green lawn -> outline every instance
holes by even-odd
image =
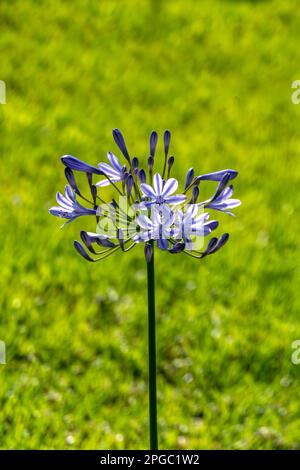
[[[300,11],[298,0],[251,1],[217,0],[198,1],[68,1],[1,0],[0,79],[6,81],[7,103],[0,106],[0,206],[1,216],[0,337],[7,346],[7,365],[0,365],[0,447],[18,449],[111,449],[148,448],[146,267],[142,247],[92,266],[74,253],[73,242],[82,228],[95,229],[84,218],[60,230],[61,221],[47,214],[57,191],[63,189],[65,182],[59,156],[70,153],[93,164],[104,159],[107,150],[117,151],[110,132],[115,127],[122,129],[131,153],[147,158],[149,133],[153,128],[162,133],[166,127],[172,131],[171,150],[176,159],[174,173],[182,182],[190,165],[200,173],[234,167],[241,173],[235,183],[235,194],[244,204],[236,210],[237,219],[221,215],[219,234],[230,231],[231,241],[216,255],[199,262],[188,257],[157,253],[158,400],[160,447],[189,449],[300,449],[300,366],[291,364],[292,342],[300,337],[299,255],[300,165],[300,107],[291,103],[291,83],[300,77],[299,43]]]

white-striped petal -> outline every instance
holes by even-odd
[[[101,187],[105,187],[111,184],[112,181],[114,183],[120,181],[121,179],[121,177],[113,177],[111,178],[109,179],[111,180],[106,179],[98,182],[94,184],[96,185],[94,186]]]
[[[177,190],[178,186],[178,182],[175,178],[171,178],[167,180],[163,188],[162,195],[163,196],[167,196],[174,193]]]
[[[104,174],[109,176],[110,177],[120,177],[120,172],[113,168],[109,165],[106,163],[100,163],[99,166],[99,168]]]
[[[142,183],[140,186],[143,193],[146,197],[149,197],[156,198],[156,194],[153,188],[149,185],[145,183]]]
[[[122,166],[119,160],[112,152],[108,152],[107,156],[108,158],[108,159],[115,170],[122,173]]]
[[[163,181],[161,175],[158,173],[156,173],[153,178],[153,187],[156,194],[156,196],[160,196],[162,194],[163,186]]]
[[[165,199],[165,201],[169,204],[175,204],[173,205],[179,204],[185,201],[187,197],[184,195],[176,195],[174,196],[167,196]]]

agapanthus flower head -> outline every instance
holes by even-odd
[[[69,155],[62,157],[62,162],[66,166],[65,173],[68,184],[65,189],[65,195],[57,193],[58,206],[50,208],[49,213],[64,218],[69,222],[79,217],[88,215],[95,217],[96,232],[80,231],[81,241],[75,240],[74,245],[79,254],[89,261],[98,261],[117,251],[127,252],[140,243],[145,245],[145,256],[147,261],[151,260],[154,241],[158,248],[171,254],[184,253],[199,259],[217,252],[227,241],[230,236],[226,233],[220,236],[211,238],[203,249],[204,239],[217,229],[219,221],[210,219],[210,211],[219,211],[232,215],[230,210],[240,205],[240,200],[232,198],[233,187],[230,183],[237,175],[237,170],[227,169],[211,173],[197,175],[192,167],[188,170],[181,191],[178,191],[179,181],[170,175],[175,160],[173,155],[168,158],[171,136],[170,131],[166,130],[163,137],[164,147],[164,158],[162,162],[156,155],[158,136],[156,132],[152,130],[149,141],[150,155],[144,159],[145,166],[141,165],[142,158],[130,157],[123,135],[118,129],[113,129],[114,139],[123,156],[123,161],[112,152],[107,153],[108,162],[101,162],[96,165],[91,165]],[[202,181],[210,181],[218,183],[216,189],[211,198],[198,202],[201,194]],[[83,172],[87,175],[89,195],[85,195],[83,191],[78,187],[74,172]],[[109,201],[105,201],[105,191],[107,186],[112,186],[117,196]],[[94,183],[95,174],[98,179]],[[82,200],[82,204],[78,202],[78,198]],[[98,176],[102,177],[100,182]]]

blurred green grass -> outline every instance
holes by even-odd
[[[300,78],[299,46],[300,13],[297,1],[144,1],[54,1],[3,0],[0,7],[1,29],[1,59],[0,78],[7,83],[7,104],[0,107],[0,129],[1,215],[0,338],[7,344],[7,365],[0,367],[0,448],[48,449],[71,448],[148,448],[147,409],[147,333],[145,264],[141,247],[126,255],[113,257],[93,267],[75,254],[72,244],[83,224],[78,221],[59,231],[60,221],[46,213],[54,201],[55,191],[64,187],[63,169],[58,158],[67,152],[95,164],[105,157],[106,150],[115,150],[110,131],[116,126],[123,130],[129,149],[138,156],[146,156],[149,131],[172,130],[172,150],[176,158],[175,176],[180,179],[191,165],[201,173],[229,167],[240,170],[234,193],[244,202],[235,220],[222,216],[222,230],[231,232],[231,242],[217,255],[199,263],[186,257],[158,254],[156,266],[157,279],[159,424],[161,448],[280,449],[300,448],[300,368],[291,363],[291,343],[300,337],[299,258],[300,106],[291,105],[291,81]]]

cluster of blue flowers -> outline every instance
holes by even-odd
[[[70,155],[63,156],[61,160],[65,167],[65,175],[68,182],[65,189],[65,195],[57,192],[57,205],[48,211],[53,215],[65,218],[69,222],[81,216],[94,216],[97,224],[96,232],[81,231],[81,242],[75,240],[74,245],[77,251],[88,261],[99,261],[118,250],[129,251],[138,243],[144,243],[146,260],[151,261],[154,241],[158,248],[173,253],[183,252],[196,258],[201,258],[217,252],[227,241],[230,236],[226,233],[219,237],[212,237],[202,251],[202,239],[218,227],[218,221],[209,219],[209,209],[233,215],[230,210],[240,205],[240,200],[232,198],[233,188],[230,183],[237,175],[237,171],[229,169],[197,176],[191,167],[187,172],[184,187],[181,194],[177,193],[178,181],[170,176],[174,161],[174,156],[168,156],[171,134],[167,129],[164,133],[164,160],[162,173],[153,172],[156,161],[155,156],[158,138],[157,132],[153,131],[150,136],[150,153],[147,164],[147,171],[141,167],[137,157],[130,158],[122,133],[117,129],[113,129],[113,137],[125,160],[125,165],[111,152],[108,153],[108,163],[101,162],[96,166],[92,166]],[[213,197],[198,203],[200,182],[205,180],[218,183]],[[74,171],[86,173],[90,196],[83,195],[78,186],[74,175]],[[108,203],[103,200],[103,188],[112,185],[118,197],[113,199]],[[79,197],[85,205],[78,202]],[[100,181],[92,181],[101,178]],[[87,202],[90,207],[86,207]]]

